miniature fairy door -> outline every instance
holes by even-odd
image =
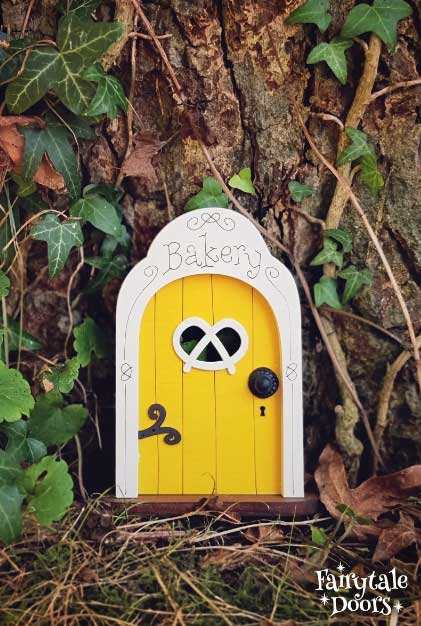
[[[282,494],[282,417],[281,360],[279,336],[274,316],[267,302],[257,290],[239,279],[218,275],[196,275],[179,279],[160,289],[146,306],[140,329],[139,451],[142,461],[139,465],[139,494]]]
[[[116,327],[116,495],[120,497],[223,494],[248,496],[270,494],[302,498],[304,491],[301,348],[301,315],[298,293],[293,276],[281,261],[273,256],[255,226],[245,217],[227,208],[198,209],[178,217],[161,230],[151,245],[147,257],[132,268],[121,287],[117,304]]]

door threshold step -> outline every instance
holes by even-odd
[[[289,517],[313,515],[323,509],[317,494],[308,493],[302,498],[285,498],[279,495],[219,495],[215,496],[195,495],[140,495],[136,498],[114,498],[113,503],[114,508],[118,510],[126,509],[129,514],[149,516],[163,516],[182,515],[196,512],[209,511],[235,513],[244,516],[284,516]]]

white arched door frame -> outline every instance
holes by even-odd
[[[297,288],[291,272],[277,259],[272,256],[264,240],[252,222],[240,214],[228,209],[210,207],[183,214],[164,227],[151,244],[147,257],[133,267],[122,284],[117,301],[116,328],[116,497],[138,497],[138,476],[139,450],[138,446],[139,376],[139,333],[144,310],[150,298],[166,284],[185,277],[200,274],[221,274],[242,280],[260,292],[270,304],[278,327],[282,353],[283,423],[282,449],[283,461],[283,496],[288,497],[304,497],[301,324],[301,310]]]

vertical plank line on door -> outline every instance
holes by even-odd
[[[257,399],[253,394],[253,427],[254,449],[254,462],[255,488],[255,492],[257,495],[257,465],[256,442],[256,412],[257,408],[256,403]],[[254,317],[255,311],[255,290],[256,289],[252,288],[252,324],[251,322],[252,330],[251,342],[252,344],[252,371],[257,367],[256,363],[255,350],[255,321]]]
[[[182,418],[182,431],[181,436],[184,437],[185,428],[184,427],[184,379],[183,371],[184,363],[180,358],[181,376],[181,396]],[[184,292],[185,280],[183,277],[181,280],[181,321],[185,320],[184,319]],[[184,463],[184,443],[183,441],[182,466],[182,494],[186,493],[185,492],[184,474],[185,470]]]
[[[153,297],[154,301],[154,369],[155,375],[154,379],[155,381],[154,398],[155,404],[157,401],[157,335],[156,337],[157,329],[156,319],[157,305],[156,293]],[[159,494],[160,477],[159,464],[159,447],[158,436],[154,437],[156,444],[157,466],[157,494]]]
[[[214,486],[213,490],[214,494],[218,494],[217,476],[218,478],[218,462],[217,447],[218,443],[217,430],[217,404],[216,385],[216,381],[215,370],[213,373],[214,403],[214,420],[215,428],[214,445],[215,465]],[[213,278],[213,274],[210,275],[211,281],[211,290],[212,312],[212,324],[215,324],[214,299],[214,293],[213,291],[214,287]]]

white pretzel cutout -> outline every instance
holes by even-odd
[[[187,373],[193,368],[211,371],[227,369],[230,374],[234,374],[236,370],[235,365],[245,354],[248,348],[248,336],[246,330],[238,321],[228,318],[223,319],[211,325],[201,318],[197,317],[191,317],[182,321],[175,330],[173,336],[173,346],[176,353],[184,362],[183,370]],[[198,327],[204,332],[203,336],[189,354],[184,350],[181,344],[182,333],[192,326]],[[234,354],[230,355],[217,335],[219,331],[228,328],[233,330],[240,336],[240,345],[238,349]],[[221,361],[200,361],[198,358],[202,352],[210,343],[214,346],[221,358]]]

